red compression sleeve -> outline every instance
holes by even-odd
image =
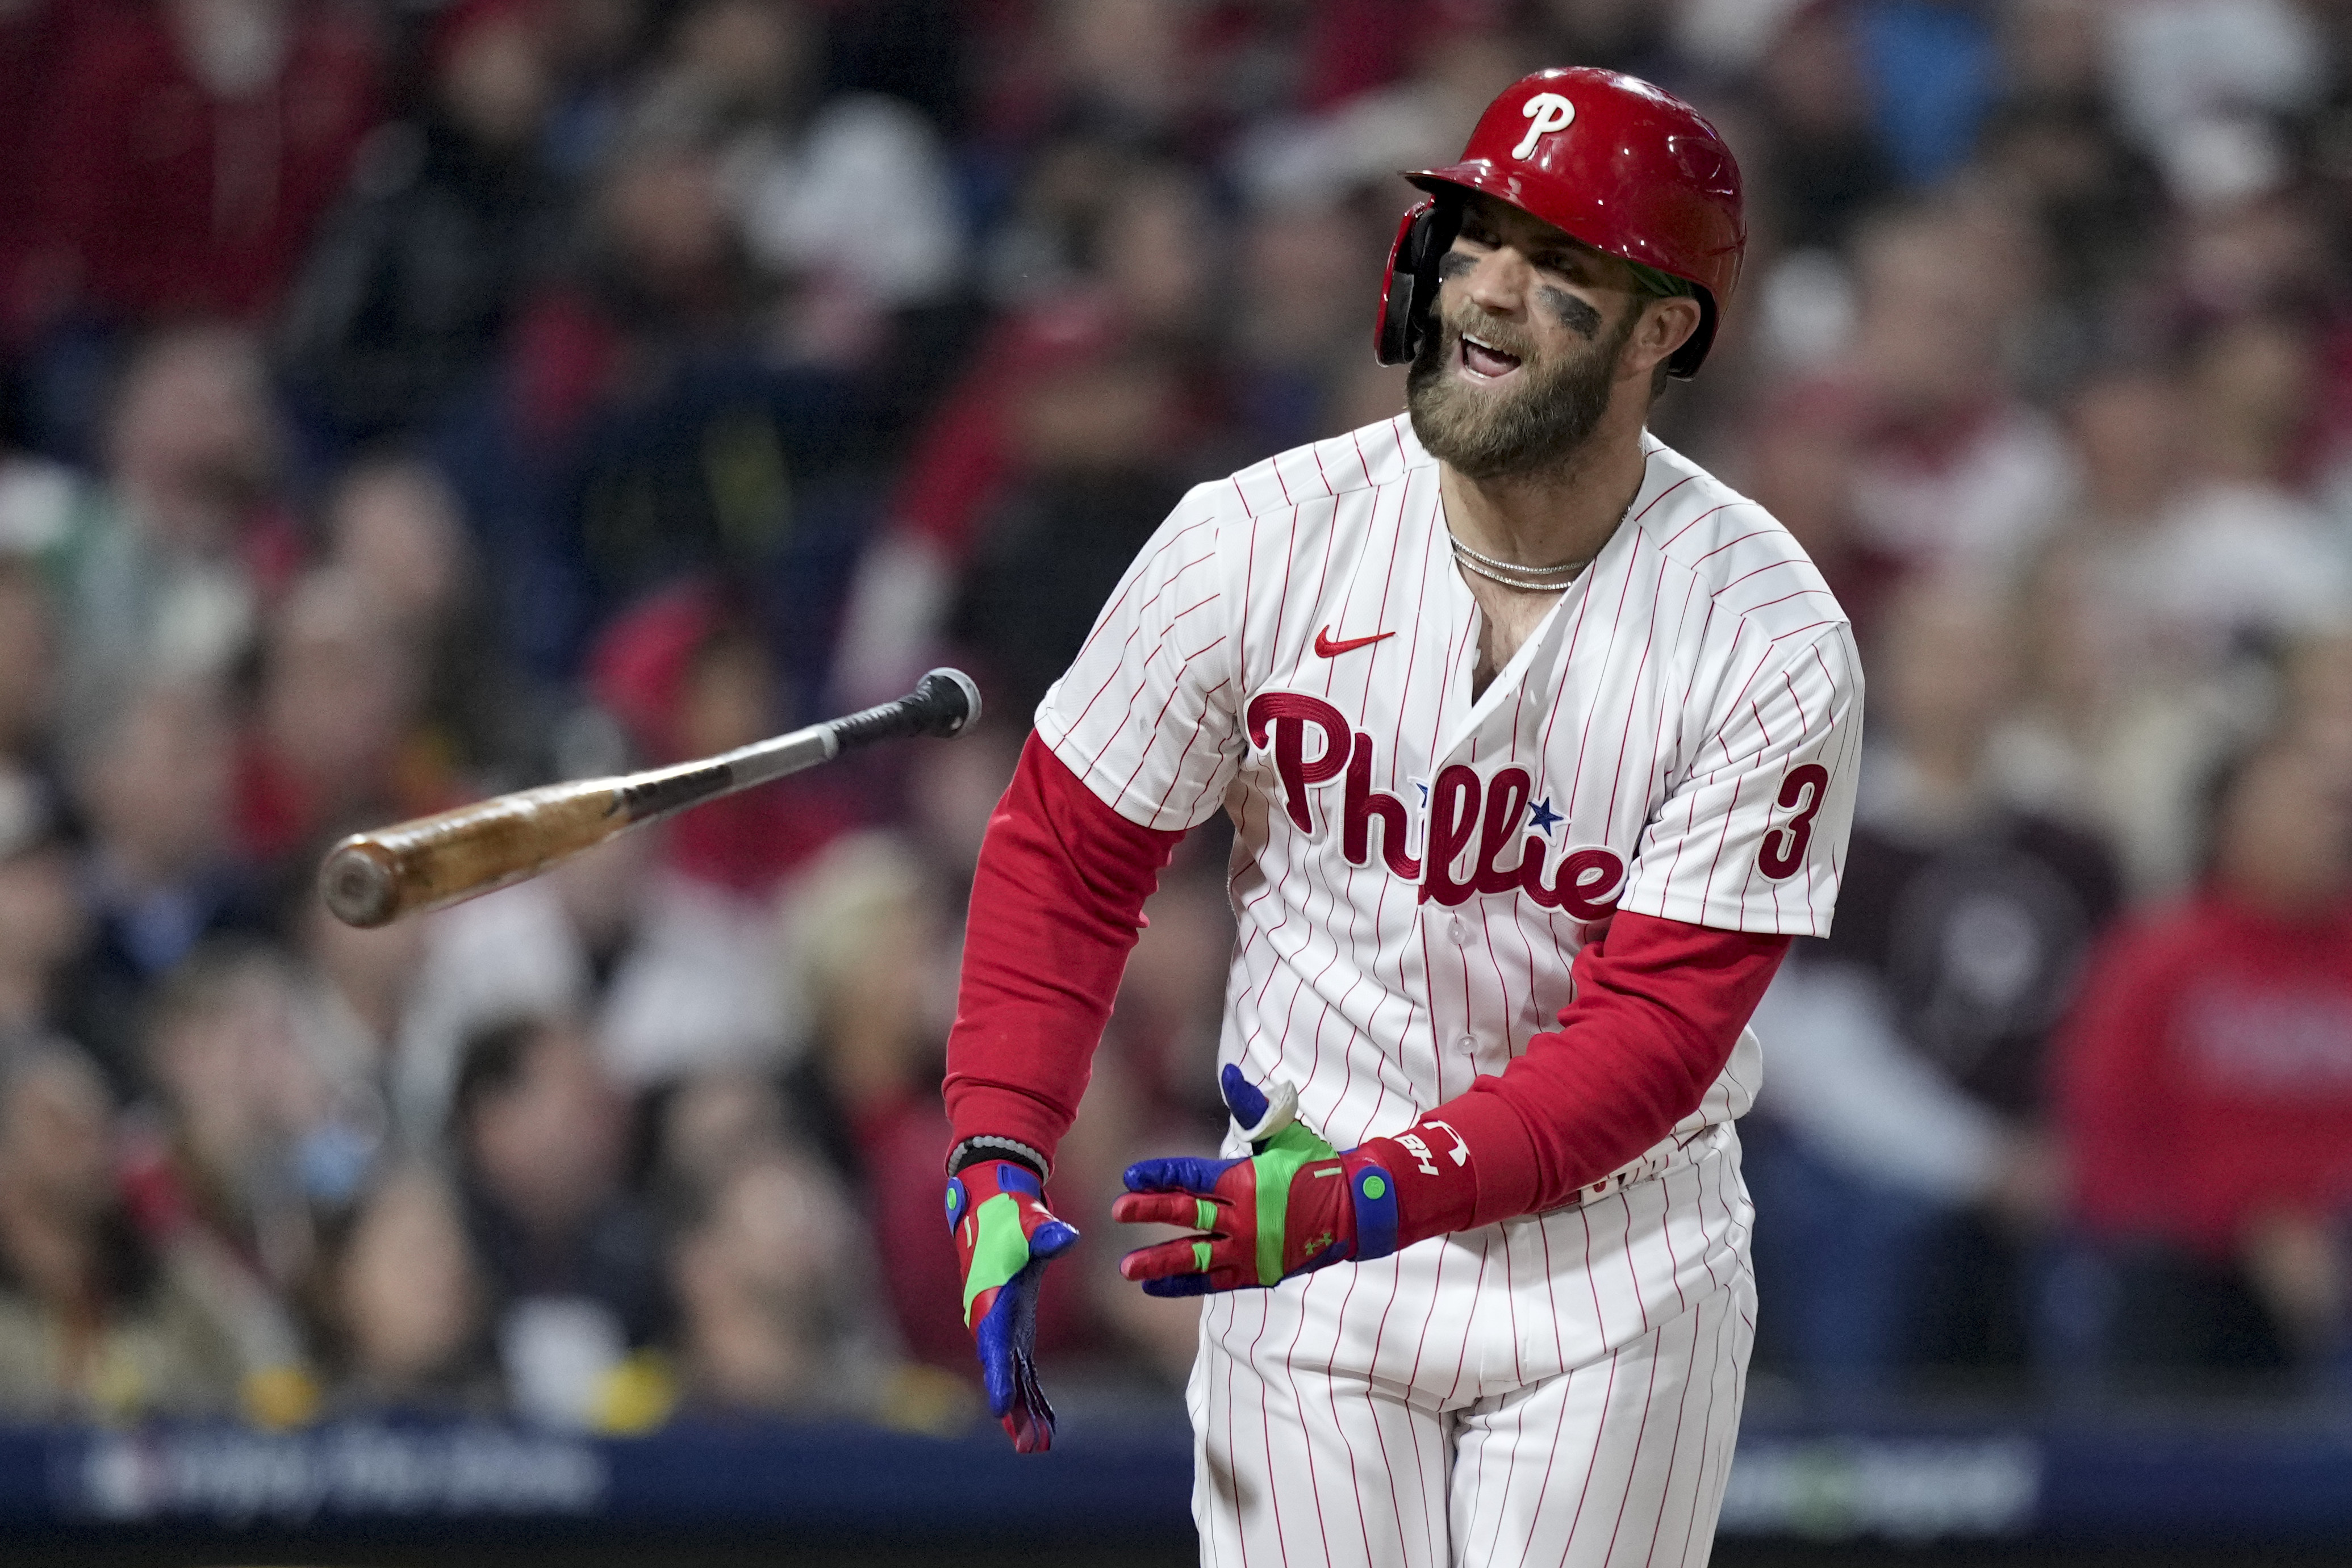
[[[1790,943],[1788,936],[1725,931],[1620,912],[1601,940],[1587,946],[1573,961],[1574,1000],[1559,1014],[1561,1029],[1537,1035],[1502,1073],[1478,1077],[1469,1090],[1431,1111],[1381,1155],[1399,1178],[1400,1244],[1554,1207],[1650,1149],[1698,1104],[1723,1068]],[[1466,1159],[1445,1157],[1458,1146]]]
[[[1076,1111],[1126,962],[1143,923],[1141,910],[1183,834],[1142,828],[1102,802],[1033,732],[1024,747],[1013,779],[990,821],[976,867],[967,926],[956,1019],[948,1042],[945,1099],[956,1137],[989,1134],[1014,1138],[1050,1156]]]

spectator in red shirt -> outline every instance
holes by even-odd
[[[152,6],[123,6],[82,28],[78,46],[60,64],[41,143],[35,201],[44,241],[33,265],[50,290],[47,314],[84,303],[103,315],[145,321],[204,315],[255,320],[273,308],[320,215],[342,191],[361,141],[378,117],[376,69],[371,39],[343,12],[299,0],[164,0]]]
[[[2110,1348],[2123,1359],[2155,1365],[2210,1367],[2272,1359],[2280,1348],[2316,1359],[2344,1350],[2348,1273],[2341,1228],[2352,1205],[2352,795],[2339,771],[2299,745],[2273,740],[2245,758],[2216,795],[2210,873],[2201,892],[2118,929],[2096,959],[2058,1056],[2060,1102],[2081,1227],[2116,1263],[2126,1314],[2110,1326]]]

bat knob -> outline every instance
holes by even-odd
[[[982,697],[976,684],[964,671],[942,666],[926,673],[911,695],[928,721],[919,733],[940,737],[952,737],[978,721],[982,710]]]
[[[357,835],[340,843],[327,857],[321,868],[321,894],[330,911],[345,923],[361,928],[386,925],[399,911],[399,890],[394,869],[383,848]]]

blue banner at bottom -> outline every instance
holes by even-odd
[[[678,1425],[646,1438],[604,1439],[491,1422],[361,1418],[277,1434],[232,1425],[166,1425],[121,1431],[67,1428],[0,1429],[0,1533],[124,1525],[299,1530],[404,1523],[425,1530],[501,1521],[600,1521],[628,1527],[765,1527],[876,1541],[1033,1536],[1172,1541],[1189,1536],[1192,1449],[1181,1418],[1156,1406],[1131,1418],[1069,1423],[1065,1442],[1046,1456],[1015,1456],[994,1428],[948,1441],[848,1426]],[[1727,1537],[1898,1542],[2352,1539],[2352,1427],[2339,1421],[1874,1428],[1865,1431],[1763,1427],[1750,1421],[1731,1474],[1721,1525]]]

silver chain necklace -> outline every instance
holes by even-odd
[[[1572,586],[1578,574],[1591,563],[1591,558],[1544,567],[1528,567],[1487,557],[1464,542],[1447,528],[1449,542],[1458,564],[1465,570],[1502,585],[1525,591],[1557,592]]]
[[[1540,569],[1509,569],[1506,563],[1496,562],[1473,551],[1457,540],[1452,541],[1456,561],[1464,570],[1507,587],[1532,592],[1559,592],[1573,585],[1576,573],[1591,563],[1587,560],[1572,562],[1555,567]],[[1558,580],[1539,581],[1506,575],[1507,570],[1522,570],[1556,577]],[[1505,567],[1506,570],[1497,571],[1495,567]]]
[[[1460,555],[1491,569],[1537,578],[1566,574],[1571,575],[1590,562],[1588,559],[1546,567],[1528,567],[1491,558],[1478,552],[1453,535],[1448,529],[1449,538],[1454,550]]]
[[[1559,592],[1571,586],[1594,557],[1545,567],[1528,567],[1486,556],[1465,544],[1447,526],[1445,529],[1455,560],[1463,569],[1501,585],[1528,592]],[[1633,508],[1630,498],[1620,518],[1621,528]]]

